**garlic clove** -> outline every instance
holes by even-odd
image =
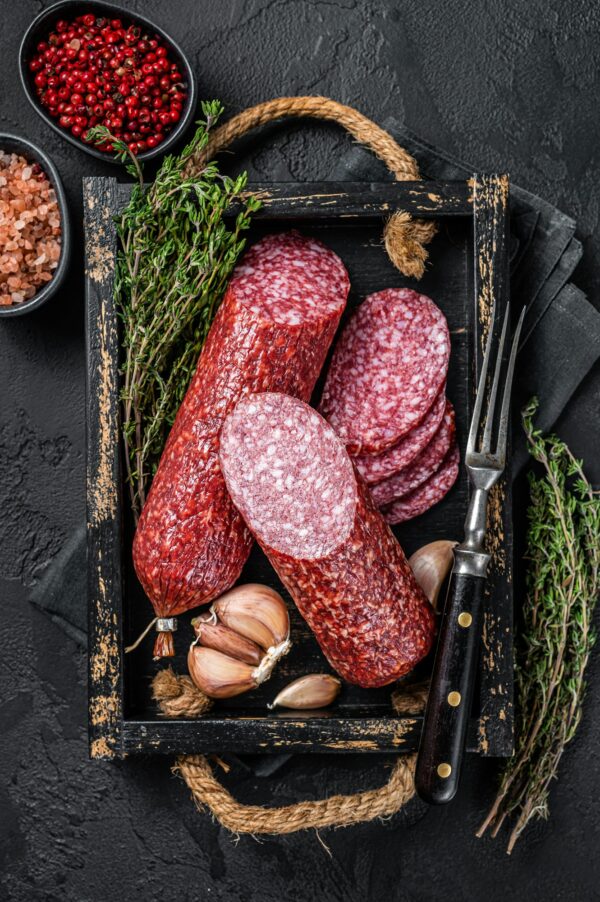
[[[453,550],[458,542],[446,540],[438,540],[421,547],[410,557],[408,562],[418,583],[434,608],[437,610],[437,603],[440,590],[451,569],[454,557]]]
[[[331,674],[309,674],[295,680],[279,692],[269,708],[282,707],[299,710],[307,710],[325,707],[331,704],[339,694],[342,685],[341,680]]]
[[[217,621],[213,614],[203,613],[191,621],[199,644],[205,647],[220,651],[224,654],[250,665],[257,666],[263,657],[264,653],[263,649],[257,644]]]
[[[219,651],[193,643],[190,647],[188,654],[188,665],[189,673],[196,686],[211,698],[228,698],[236,696],[254,688],[257,684],[254,675],[255,669],[251,666],[226,655]]]
[[[247,584],[233,588],[214,602],[211,609],[224,624],[236,632],[259,645],[266,650],[274,646],[279,646],[289,638],[289,617],[286,604],[279,593],[267,586],[259,584]]]
[[[219,617],[233,630],[237,633],[258,645],[264,651],[274,644],[273,634],[269,628],[255,618],[235,612],[233,613],[225,609],[223,613],[219,612]]]

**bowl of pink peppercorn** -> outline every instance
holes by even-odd
[[[97,158],[115,162],[112,143],[108,140],[99,145],[86,138],[88,130],[95,126],[105,126],[113,137],[126,143],[131,151],[142,161],[162,155],[178,140],[193,117],[196,104],[196,88],[192,70],[183,52],[173,39],[150,21],[113,4],[72,0],[62,0],[39,14],[32,22],[22,40],[20,51],[20,76],[28,99],[47,124],[73,144]]]
[[[50,298],[63,283],[68,270],[71,245],[69,219],[64,191],[57,171],[50,159],[40,148],[22,137],[0,132],[0,317],[18,316],[38,308]]]

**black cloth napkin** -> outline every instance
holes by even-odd
[[[600,314],[580,290],[569,281],[582,253],[581,243],[574,237],[576,222],[544,200],[517,186],[511,185],[511,291],[518,304],[527,304],[528,310],[515,381],[515,406],[518,410],[534,393],[540,400],[538,422],[545,431],[551,428],[578,386],[600,355]],[[87,628],[86,585],[86,531],[83,523],[72,535],[31,592],[30,601],[42,609],[76,641],[85,645]],[[416,137],[394,118],[383,125],[417,160],[424,177],[453,180],[469,177],[477,168],[461,163]],[[339,180],[383,180],[392,178],[385,166],[362,147],[356,146],[339,160],[330,177]],[[514,474],[520,470],[527,460],[527,452],[518,429],[513,458]]]

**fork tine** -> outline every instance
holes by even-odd
[[[470,454],[474,453],[481,419],[481,414],[486,388],[487,373],[491,351],[496,313],[496,305],[494,301],[488,332],[488,335],[482,364],[471,422],[467,445],[466,453]]]
[[[508,326],[510,319],[510,303],[507,303],[504,314],[504,318],[501,335],[497,352],[493,381],[488,401],[485,427],[482,440],[481,449],[481,453],[486,454],[490,453],[496,403],[503,361],[504,348]]]
[[[504,463],[506,452],[507,432],[511,393],[516,358],[521,330],[526,312],[526,305],[522,309],[512,342],[510,356],[506,376],[498,433],[496,456]]]

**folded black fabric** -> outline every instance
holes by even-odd
[[[57,625],[67,633],[74,641],[83,646],[87,645],[87,619],[86,526],[84,522],[71,535],[59,553],[47,568],[30,593],[29,600],[35,605],[46,612]]]
[[[534,394],[541,399],[535,421],[545,433],[552,428],[583,377],[600,357],[600,312],[588,302],[583,293],[574,284],[567,284],[557,295],[540,321],[523,346],[520,354],[521,364],[516,375],[514,390],[514,409],[520,410]],[[528,455],[523,442],[515,443],[513,454],[513,472],[517,473],[527,461]]]
[[[529,303],[522,334],[522,346],[532,334],[551,304],[568,281],[583,254],[583,249],[581,244],[576,238],[572,238],[561,255],[556,265],[544,283],[539,289],[536,295]],[[589,305],[583,294],[580,299],[582,306]]]

